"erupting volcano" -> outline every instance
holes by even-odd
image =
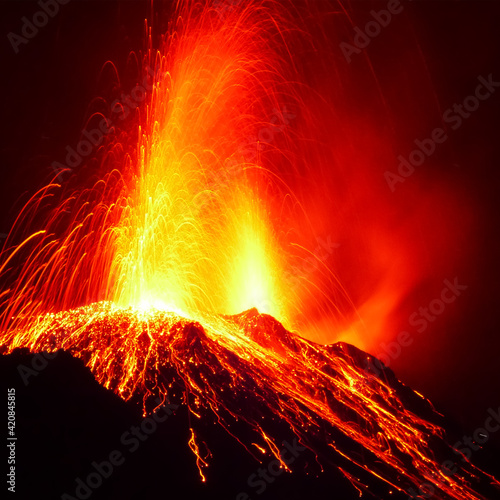
[[[106,131],[84,139],[95,148],[84,169],[69,182],[59,182],[63,169],[24,206],[5,244],[0,265],[3,286],[0,330],[4,355],[22,347],[34,352],[67,351],[84,362],[100,384],[126,401],[140,402],[145,417],[167,400],[188,408],[191,450],[200,475],[195,480],[211,484],[211,464],[219,459],[211,448],[207,420],[221,426],[257,464],[274,457],[291,474],[298,468],[284,459],[276,422],[286,424],[310,458],[305,472],[320,477],[336,467],[352,485],[354,494],[378,498],[416,497],[423,484],[439,498],[492,499],[500,483],[446,443],[443,419],[426,399],[399,382],[390,369],[380,369],[374,357],[344,341],[360,339],[359,348],[374,344],[362,336],[385,326],[383,315],[397,302],[395,286],[408,287],[418,268],[400,267],[375,290],[372,299],[352,300],[326,260],[310,249],[319,224],[308,210],[312,198],[305,173],[321,157],[311,152],[322,145],[312,134],[316,129],[312,91],[297,75],[292,54],[315,48],[311,33],[295,20],[305,18],[300,8],[269,1],[200,3],[179,0],[165,35],[155,33],[153,22],[145,23],[145,51],[130,53],[127,64],[140,82],[124,91],[117,66],[108,61],[101,70],[102,96],[93,101],[86,129]],[[377,239],[381,265],[392,257],[389,240]],[[328,254],[338,244],[325,236],[320,245]],[[335,214],[325,214],[320,224],[326,226]],[[375,309],[379,319],[370,326]]]

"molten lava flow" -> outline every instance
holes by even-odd
[[[481,499],[470,483],[499,483],[467,462],[460,473],[449,475],[442,471],[443,457],[453,457],[451,447],[444,442],[442,428],[419,416],[410,406],[432,415],[432,406],[401,384],[390,373],[387,380],[369,372],[370,356],[347,344],[321,346],[289,333],[273,318],[253,310],[234,316],[206,316],[202,325],[172,313],[158,310],[140,311],[102,302],[80,308],[38,318],[39,335],[29,346],[34,351],[47,350],[54,346],[68,350],[84,360],[99,382],[125,399],[140,396],[148,410],[158,395],[187,404],[196,421],[214,413],[217,420],[251,453],[248,445],[238,433],[242,421],[261,436],[256,446],[275,456],[288,469],[279,454],[279,443],[272,434],[272,415],[287,422],[303,444],[316,453],[320,463],[342,465],[341,469],[355,486],[367,489],[358,475],[368,472],[399,491],[410,491],[425,483],[434,485],[442,498]],[[205,442],[206,436],[198,436],[193,429],[189,445],[196,456],[201,478],[205,481],[211,453]],[[367,453],[362,461],[352,442],[359,443]]]
[[[255,155],[242,152],[250,137],[273,126],[268,109],[282,110],[299,99],[286,77],[287,38],[292,29],[272,2],[255,3],[222,17],[211,9],[189,1],[181,7],[177,23],[156,53],[149,47],[142,63],[156,69],[148,102],[135,113],[132,131],[117,132],[101,153],[102,173],[91,189],[70,194],[51,212],[49,204],[58,186],[52,183],[34,196],[17,221],[16,229],[30,223],[35,210],[49,213],[44,228],[5,252],[0,270],[6,279],[1,327],[4,348],[29,347],[32,351],[66,349],[84,360],[99,382],[125,399],[141,395],[147,412],[151,395],[184,401],[196,417],[212,412],[231,434],[232,418],[246,422],[260,437],[260,446],[279,459],[278,446],[262,417],[266,412],[287,422],[305,445],[314,450],[322,443],[342,462],[342,472],[355,484],[357,471],[367,471],[402,492],[428,481],[449,498],[481,498],[469,485],[470,478],[486,476],[469,465],[457,476],[444,476],[430,444],[442,440],[443,431],[406,408],[394,386],[371,374],[361,363],[369,359],[343,343],[326,348],[293,335],[271,317],[251,312],[234,315],[254,307],[279,319],[287,329],[298,328],[304,312],[304,287],[292,287],[282,278],[293,266],[293,255],[288,244],[289,205],[300,205],[273,168],[287,154],[268,142],[268,162],[261,161],[262,143],[254,141]],[[193,428],[189,445],[195,454],[202,479],[210,460],[200,437]],[[339,435],[362,446],[370,458],[364,461],[340,443]],[[338,304],[330,299],[321,304],[332,315],[341,313]],[[309,291],[322,291],[311,279],[301,276]],[[318,452],[318,460],[330,461],[330,457]],[[249,409],[244,401],[255,401],[255,407]]]

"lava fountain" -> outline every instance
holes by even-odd
[[[202,480],[209,480],[210,450],[194,423],[210,413],[251,453],[257,453],[238,434],[234,422],[242,422],[256,434],[257,449],[280,460],[279,445],[263,416],[266,412],[288,423],[302,444],[315,452],[319,462],[334,462],[360,492],[367,488],[360,476],[372,475],[393,490],[408,492],[426,482],[434,485],[443,498],[482,498],[473,484],[496,481],[466,461],[459,475],[444,474],[438,458],[450,452],[441,428],[407,407],[423,405],[429,415],[434,412],[429,404],[396,381],[369,372],[371,357],[344,343],[326,347],[297,336],[313,299],[329,318],[338,317],[337,329],[345,323],[345,311],[355,309],[328,266],[321,266],[319,282],[301,275],[290,285],[290,275],[296,272],[303,248],[291,238],[299,220],[307,220],[302,203],[280,173],[280,166],[289,163],[296,147],[290,122],[302,106],[303,85],[294,80],[292,50],[309,38],[293,21],[293,16],[275,2],[253,2],[221,14],[215,6],[179,1],[172,26],[154,51],[152,30],[146,23],[146,50],[129,56],[145,80],[144,98],[121,127],[116,117],[130,112],[125,101],[116,100],[106,108],[100,100],[90,120],[104,120],[110,132],[96,153],[99,165],[93,185],[69,191],[54,181],[35,194],[20,214],[3,250],[0,270],[3,278],[1,329],[4,353],[23,346],[35,352],[64,349],[83,359],[99,382],[125,399],[142,398],[144,413],[152,412],[156,396],[187,404],[193,418],[191,446]],[[12,243],[43,212],[43,226],[17,244]],[[102,72],[119,88],[118,70],[108,62]],[[361,446],[368,455],[363,461],[347,442]],[[321,279],[336,289],[326,295]],[[304,111],[303,121],[314,120]],[[130,95],[141,95],[137,86]]]

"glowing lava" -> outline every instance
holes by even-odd
[[[419,413],[433,416],[432,405],[398,382],[390,371],[378,377],[369,370],[371,357],[351,345],[340,343],[329,347],[315,344],[288,332],[273,318],[253,310],[234,316],[205,316],[202,325],[168,312],[153,310],[143,312],[103,302],[39,318],[39,334],[34,342],[18,334],[12,346],[27,345],[34,351],[64,349],[83,359],[99,382],[125,399],[141,397],[146,411],[153,411],[158,397],[187,405],[193,417],[190,446],[195,455],[202,480],[208,476],[211,453],[203,436],[196,433],[196,421],[214,415],[214,419],[236,438],[249,453],[256,454],[242,435],[242,421],[257,435],[254,441],[258,448],[277,458],[285,469],[289,470],[279,455],[280,443],[273,435],[272,415],[286,422],[304,445],[316,454],[319,463],[337,466],[360,492],[368,488],[360,476],[368,472],[399,491],[418,490],[423,483],[431,483],[442,498],[484,499],[472,485],[500,485],[495,479],[476,468],[466,460],[459,473],[447,474],[440,466],[444,458],[454,457],[452,449],[444,440],[444,430],[421,417]],[[353,443],[357,443],[367,452],[362,460]]]

